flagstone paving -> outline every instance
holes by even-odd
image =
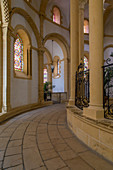
[[[11,119],[0,126],[0,164],[1,170],[59,170],[100,170],[113,170],[113,164],[112,164],[101,157],[97,154],[93,152],[76,138],[71,132],[68,127],[66,121],[66,109],[64,104],[58,104],[39,109],[29,112],[27,112],[16,117]]]

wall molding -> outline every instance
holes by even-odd
[[[52,105],[52,101],[47,101],[49,102],[40,103],[36,103],[27,105],[21,106],[14,108],[12,108],[9,112],[2,114],[0,114],[0,124],[1,124],[5,121],[16,116],[24,113],[30,111],[40,108],[45,107],[51,105]]]

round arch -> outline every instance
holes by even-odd
[[[14,8],[11,13],[11,19],[12,17],[15,13],[19,14],[25,18],[31,27],[33,31],[36,38],[38,47],[41,47],[42,46],[40,34],[38,29],[37,28],[37,27],[32,19],[25,10],[24,10],[20,8]],[[11,21],[10,19],[10,23],[11,25]]]
[[[70,59],[69,52],[69,47],[67,42],[64,37],[59,34],[55,33],[53,33],[46,35],[46,36],[43,41],[43,47],[48,40],[53,40],[57,42],[61,48],[63,53],[64,59],[64,74],[65,72],[64,77],[64,91],[67,92],[67,96],[69,97],[69,75],[68,77],[69,73],[69,57]]]
[[[15,36],[17,32],[19,30],[24,30],[27,35],[30,42],[31,47],[32,45],[32,43],[30,35],[26,28],[22,25],[18,25],[14,28],[14,32]]]
[[[104,47],[104,51],[108,48],[113,48],[113,44],[110,44]]]
[[[51,64],[52,62],[52,58],[51,54],[48,49],[44,47],[43,49],[48,61],[48,64]]]
[[[109,5],[111,6],[108,6],[104,14],[104,27],[105,25],[107,20],[110,14],[113,9],[113,5]]]
[[[65,59],[69,59],[70,58],[69,55],[69,47],[67,42],[64,37],[59,34],[55,33],[53,33],[46,35],[46,37],[44,39],[43,44],[44,46],[47,40],[53,40],[57,42],[61,48],[64,54]]]
[[[24,73],[30,78],[31,78],[32,68],[31,60],[32,58],[32,53],[30,52],[32,45],[31,37],[30,37],[29,33],[23,25],[16,25],[15,30],[14,28],[14,33],[16,38],[14,39],[14,43],[17,38],[16,34],[17,35],[18,34],[22,39],[24,48],[23,52],[24,51],[23,53],[24,57],[23,56],[24,68],[23,66],[24,70]],[[20,73],[17,72],[17,73],[15,71],[14,69],[14,76],[16,76],[16,74],[18,75],[17,78],[19,75]]]
[[[44,51],[45,56],[47,57],[47,58],[48,63],[47,61],[48,68],[48,81],[52,83],[52,74],[51,70],[52,58],[51,54],[48,49],[44,47],[43,49]]]

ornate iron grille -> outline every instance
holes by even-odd
[[[113,120],[113,64],[110,64],[103,66],[103,101],[104,113],[106,118],[112,118]]]
[[[83,107],[88,107],[89,105],[89,69],[85,71],[84,70],[84,64],[80,63],[80,66],[79,64],[78,69],[76,73],[76,81],[75,85],[76,83],[75,92],[75,105],[81,109],[83,109]]]

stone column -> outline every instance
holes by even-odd
[[[52,83],[52,73],[51,68],[51,64],[48,64],[48,77],[49,77],[48,81]]]
[[[86,115],[88,117],[95,119],[100,119],[104,118],[103,101],[103,72],[102,68],[103,62],[103,0],[89,0],[89,13],[90,31],[89,37],[90,49],[90,104],[89,108],[84,108],[84,115]]]
[[[38,55],[38,63],[39,71],[38,76],[39,74],[38,78],[39,77],[38,79],[39,83],[39,102],[42,103],[44,102],[44,90],[43,77],[43,59],[44,61],[43,57],[44,51],[40,49],[39,48]]]
[[[8,86],[7,88],[8,83],[7,70],[8,65],[7,60],[7,46],[8,32],[8,23],[6,23],[2,26],[3,34],[3,103],[2,112],[7,112],[8,109],[7,104],[7,96],[8,98],[7,94]]]
[[[44,18],[44,14],[42,13],[40,13],[39,17],[40,15],[40,35],[43,41],[43,30]]]
[[[2,60],[3,62],[2,58],[3,60],[2,51],[2,42],[3,44],[2,39],[2,31],[1,20],[0,22],[0,112],[2,112],[2,76],[3,78],[2,73],[2,68],[3,63]]]
[[[67,99],[69,99],[69,68],[68,59],[66,57],[64,60],[64,92],[67,92]]]
[[[69,71],[71,71],[70,75],[71,79],[70,77],[71,83],[70,96],[69,105],[75,105],[75,75],[77,68],[77,67],[79,63],[79,50],[78,43],[79,45],[78,33],[79,15],[78,17],[79,9],[79,5],[78,0],[71,0],[70,3],[70,21],[71,21],[70,25],[71,23],[70,28],[70,46],[71,58],[71,62],[70,66],[71,70]]]
[[[87,0],[79,0],[79,64],[82,58],[83,62],[84,60],[84,7],[87,2]]]
[[[39,82],[39,102],[42,103],[44,102],[44,87],[43,80],[44,76],[43,72],[44,62],[44,56],[43,58],[44,53],[43,49],[41,48],[43,48],[43,44],[42,45],[39,50],[38,53],[39,61],[38,59],[39,63],[39,66],[38,64],[39,68],[39,80],[38,78]],[[40,35],[43,43],[43,41],[43,27],[44,19],[44,15],[41,11],[39,15],[40,17]]]

